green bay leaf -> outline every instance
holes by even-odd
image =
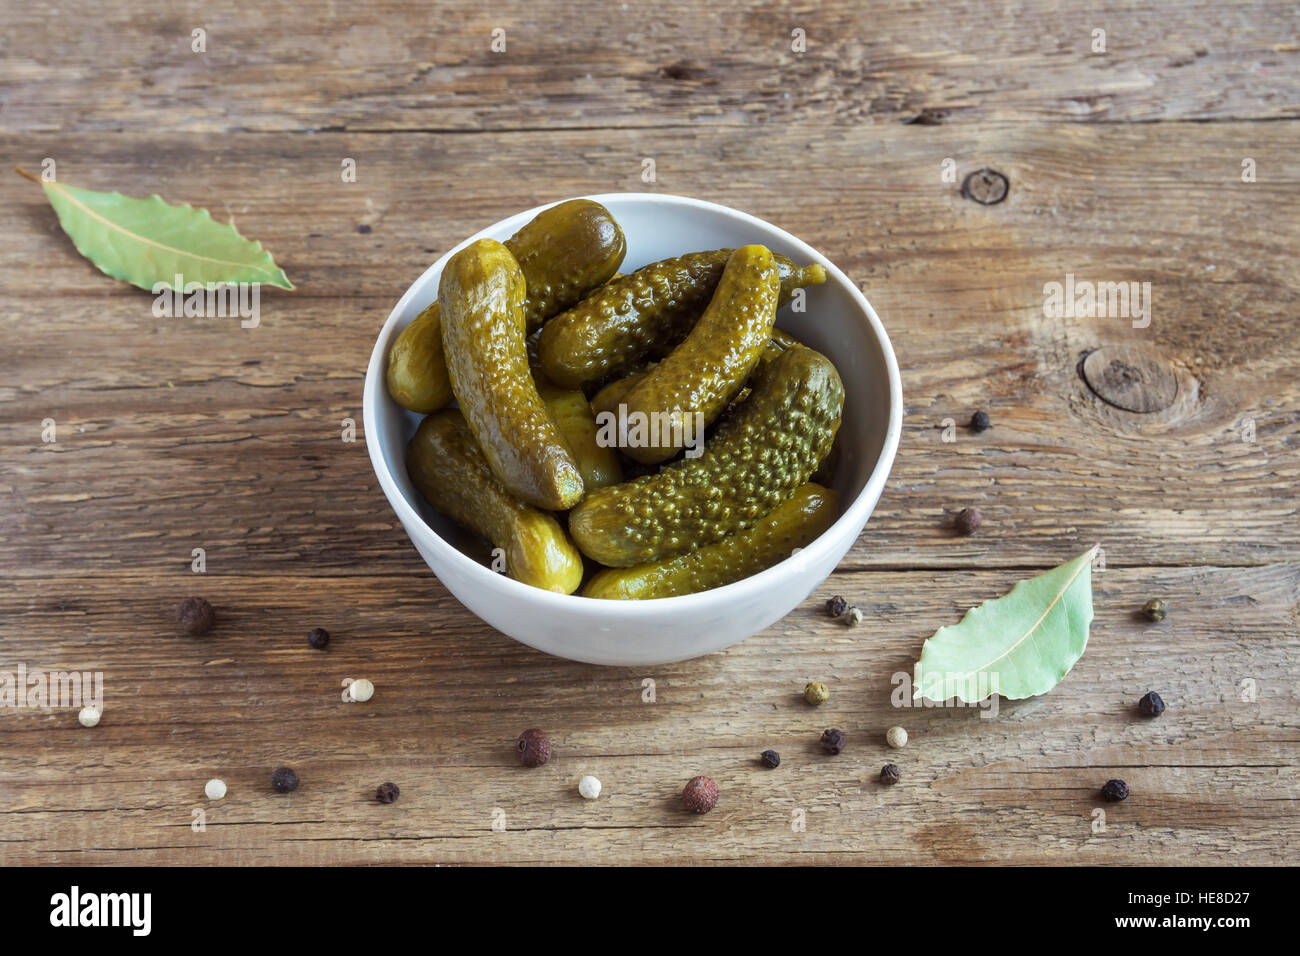
[[[1091,563],[1099,549],[1095,548],[1039,576],[1018,582],[1008,594],[969,610],[959,624],[942,627],[925,642],[914,672],[914,698],[942,701],[954,698],[973,704],[995,693],[1009,699],[1021,699],[1047,693],[1069,672],[1086,648],[1092,616]]]
[[[260,243],[244,238],[232,225],[215,222],[206,209],[169,204],[156,195],[141,200],[113,192],[100,192],[39,180],[19,169],[19,173],[41,183],[64,231],[72,240],[78,251],[107,275],[152,292],[161,283],[178,291],[174,277],[181,275],[184,284],[197,283],[206,288],[235,283],[263,283],[292,291],[293,285]]]

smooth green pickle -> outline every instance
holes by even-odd
[[[563,389],[543,380],[537,382],[539,394],[578,466],[581,474],[585,491],[617,484],[624,479],[619,455],[614,447],[600,444],[595,414],[584,393],[576,389]]]
[[[552,381],[567,387],[584,387],[631,370],[639,363],[665,356],[685,338],[712,297],[733,249],[722,249],[685,255],[650,264],[623,278],[607,284],[581,302],[550,320],[543,329],[540,344],[541,364]],[[784,256],[774,255],[782,287],[778,307],[788,301],[796,289],[826,282],[826,273],[821,265],[800,267]]]
[[[756,365],[764,348],[771,342],[780,288],[778,271],[770,251],[761,245],[746,245],[731,253],[708,306],[687,336],[665,359],[632,386],[621,401],[619,445],[627,455],[647,465],[665,461],[686,446],[694,447],[704,439],[704,427],[716,419],[727,406]],[[647,423],[642,442],[631,442],[627,422]]]
[[[492,473],[466,421],[457,409],[443,409],[425,418],[407,447],[407,470],[414,484],[433,508],[483,537],[505,553],[505,573],[520,582],[559,593],[573,593],[582,582],[583,559],[554,516],[517,500]]]
[[[787,351],[754,373],[752,395],[718,425],[697,459],[686,458],[663,467],[657,473],[591,492],[569,515],[569,533],[585,555],[609,567],[625,567],[675,557],[749,528],[803,485],[828,452],[840,422],[844,398],[843,385],[831,361],[813,349],[799,348]]]
[[[626,568],[606,569],[593,576],[583,588],[582,594],[587,597],[624,600],[642,600],[690,594],[723,586],[758,573],[791,556],[794,550],[808,545],[833,524],[838,512],[838,493],[813,483],[807,483],[796,489],[793,495],[747,529],[694,551],[673,558]]]
[[[390,396],[406,409],[425,414],[446,406],[453,396],[446,372],[441,335],[441,318],[439,306],[436,300],[416,317],[398,336],[390,348],[386,373],[386,383]]]
[[[524,311],[525,281],[516,259],[502,243],[482,238],[454,255],[444,268],[439,287],[444,352],[453,394],[493,473],[512,494],[529,504],[550,510],[566,510],[583,496],[583,480],[578,467],[540,397],[528,365]]]
[[[552,316],[572,306],[616,275],[627,248],[623,231],[606,208],[590,200],[571,200],[544,210],[504,243],[518,262],[526,283],[525,318],[531,332]],[[443,355],[440,309],[436,301],[407,326],[390,347],[386,378],[391,397],[408,410],[427,413],[445,406],[453,397]]]

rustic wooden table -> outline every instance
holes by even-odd
[[[81,728],[74,708],[0,708],[0,863],[609,863],[1282,863],[1298,859],[1300,362],[1296,257],[1300,244],[1300,22],[1293,2],[948,3],[701,4],[327,2],[150,5],[139,0],[6,4],[0,135],[10,162],[34,169],[53,157],[61,182],[203,205],[270,248],[299,289],[263,292],[261,327],[241,330],[236,319],[155,319],[150,295],[110,280],[77,255],[36,185],[0,176],[10,238],[0,250],[5,307],[0,388],[0,669],[102,671],[106,710],[98,728]],[[904,441],[879,508],[836,574],[784,621],[729,651],[673,666],[626,670],[577,665],[518,646],[465,611],[422,564],[377,487],[360,433],[362,373],[380,325],[407,284],[460,237],[525,206],[617,189],[683,193],[740,207],[808,239],[860,283],[887,325],[903,369]],[[891,681],[938,626],[1099,541],[1105,549],[1089,651],[1056,690],[981,720],[978,710],[894,710]],[[1044,285],[1066,279],[1150,283],[1150,322],[1045,315]],[[220,625],[205,639],[177,636],[173,607],[191,593],[215,603]],[[557,756],[537,771],[516,766],[513,738],[534,724],[550,731]],[[701,818],[680,811],[682,783],[700,772],[720,782],[719,809]],[[1010,181],[1005,201],[986,206],[962,194],[963,179],[987,166]],[[1095,827],[1099,784],[1118,775],[1135,791]],[[972,504],[987,518],[976,537],[955,538],[945,517]],[[851,631],[820,610],[837,593],[867,611]],[[367,705],[341,703],[340,681],[366,676],[378,689]],[[817,735],[828,725],[846,730],[851,746],[836,759],[819,753]],[[1149,688],[1170,704],[1159,721],[1136,720],[1132,705]],[[287,763],[303,780],[292,796],[271,793],[269,771]],[[1168,601],[1169,619],[1153,626],[1134,614],[1153,595]],[[814,710],[799,695],[809,678],[828,682],[832,699]],[[574,784],[589,772],[605,784],[599,802],[579,800]],[[904,752],[887,751],[883,731],[900,723],[912,734]],[[986,408],[993,429],[944,431]],[[904,775],[892,790],[874,781],[890,758]],[[324,654],[304,640],[314,625],[335,635]],[[372,796],[389,779],[403,791],[391,807]],[[769,746],[785,757],[776,773],[755,766]],[[224,801],[204,800],[209,777],[229,783]]]

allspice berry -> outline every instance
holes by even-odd
[[[215,616],[213,607],[206,599],[199,597],[190,597],[181,603],[177,611],[177,621],[183,631],[191,636],[200,636],[210,631],[214,624]]]
[[[954,526],[959,534],[969,536],[979,529],[983,521],[983,517],[978,508],[963,508],[956,517]]]
[[[804,697],[807,702],[814,706],[818,706],[825,702],[829,697],[829,691],[827,687],[824,683],[817,681],[812,681],[807,683],[804,689]]]
[[[534,728],[526,730],[518,737],[516,745],[516,753],[521,763],[527,767],[534,768],[545,764],[551,756],[551,747],[548,737],[542,730]]]
[[[891,763],[883,766],[880,772],[879,778],[882,785],[889,786],[896,784],[899,780],[901,775],[898,766]]]
[[[1166,604],[1163,600],[1155,599],[1151,599],[1144,605],[1143,612],[1148,619],[1154,622],[1159,622],[1165,619],[1167,612],[1167,608]]]
[[[697,776],[690,779],[683,790],[683,799],[686,809],[691,812],[699,814],[707,813],[715,807],[717,802],[719,793],[717,785],[713,780],[705,776]]]
[[[281,767],[274,771],[271,778],[271,784],[274,791],[278,793],[288,793],[293,791],[299,786],[299,778],[291,768]]]

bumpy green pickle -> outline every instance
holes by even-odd
[[[799,487],[792,496],[746,530],[677,557],[631,567],[606,569],[596,574],[583,589],[583,596],[609,599],[640,600],[688,594],[723,586],[753,575],[789,557],[794,550],[808,545],[833,523],[838,511],[838,494],[809,482]]]
[[[744,383],[771,339],[779,292],[778,272],[769,249],[759,245],[742,246],[731,253],[710,303],[683,342],[626,394],[624,420],[648,422],[644,444],[629,441],[626,427],[620,435],[620,444],[626,454],[643,463],[659,463],[703,439],[703,427],[717,418]]]
[[[636,365],[668,354],[689,332],[715,292],[732,248],[687,254],[653,263],[601,288],[575,306],[551,319],[544,327],[540,342],[541,363],[551,381],[569,387],[582,387],[631,371]],[[784,305],[797,289],[826,281],[825,269],[817,264],[801,268],[784,256],[774,255],[782,289],[778,305]]]
[[[554,516],[517,500],[493,475],[461,413],[455,408],[438,411],[424,419],[408,446],[406,461],[411,480],[433,508],[482,536],[505,553],[505,573],[523,583],[561,593],[573,593],[582,581],[583,560]]]
[[[614,276],[627,247],[622,230],[606,208],[590,200],[570,200],[545,209],[503,244],[518,260],[527,287],[524,314],[531,332],[552,316],[572,306]],[[400,333],[390,348],[386,377],[392,399],[411,411],[428,413],[444,406],[453,398],[442,349],[440,308],[435,301]]]
[[[804,484],[828,451],[840,422],[844,397],[843,386],[832,363],[817,351],[802,347],[785,352],[756,372],[752,395],[716,428],[699,457],[671,463],[655,474],[591,492],[568,516],[572,537],[586,556],[610,567],[625,567],[681,555],[752,526]]]
[[[445,266],[439,288],[444,351],[453,394],[493,473],[512,494],[530,504],[551,510],[567,510],[583,496],[581,472],[539,396],[528,363],[523,307],[525,283],[518,263],[505,246],[491,239],[480,239],[456,254]]]

